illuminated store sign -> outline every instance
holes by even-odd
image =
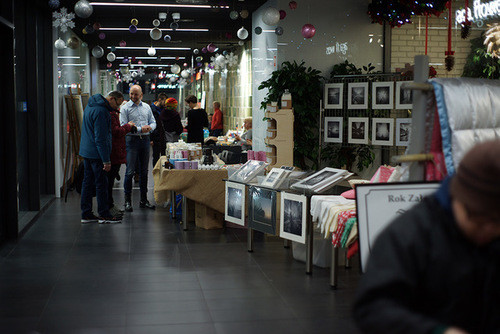
[[[495,0],[485,3],[481,3],[481,0],[474,0],[473,4],[473,8],[468,8],[467,13],[468,11],[468,18],[469,22],[479,21],[499,16],[500,14],[500,0]],[[461,24],[465,22],[465,15],[466,9],[461,9],[456,11],[456,23]]]

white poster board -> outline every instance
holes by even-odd
[[[439,188],[440,184],[435,182],[429,183],[417,182],[419,183],[385,183],[361,184],[356,186],[356,203],[357,213],[358,235],[361,266],[362,272],[364,272],[374,242],[382,230],[399,215],[404,213],[413,206],[419,203],[424,197],[433,193]]]

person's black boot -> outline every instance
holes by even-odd
[[[147,194],[141,194],[141,199],[139,204],[141,209],[142,208],[155,209],[155,206],[151,204],[150,203],[147,199]]]
[[[124,208],[125,212],[132,212],[133,210],[133,208],[131,202],[131,195],[129,194],[125,194],[125,201]]]

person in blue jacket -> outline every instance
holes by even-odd
[[[84,158],[84,175],[81,193],[81,223],[88,223],[94,222],[105,223],[117,223],[121,222],[121,218],[112,216],[109,210],[108,199],[108,184],[107,173],[111,168],[111,161],[110,157],[112,146],[111,119],[110,110],[118,110],[124,98],[122,93],[118,91],[112,91],[105,97],[99,94],[93,95],[89,100],[84,112],[81,133],[81,138],[79,155]],[[95,216],[92,209],[92,200],[94,191],[97,197],[98,217]]]

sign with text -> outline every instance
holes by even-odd
[[[356,200],[357,214],[358,232],[361,266],[362,271],[364,272],[374,242],[382,230],[399,215],[403,214],[412,207],[420,202],[424,197],[433,193],[439,188],[440,183],[419,183],[385,183],[361,184],[356,186]]]

